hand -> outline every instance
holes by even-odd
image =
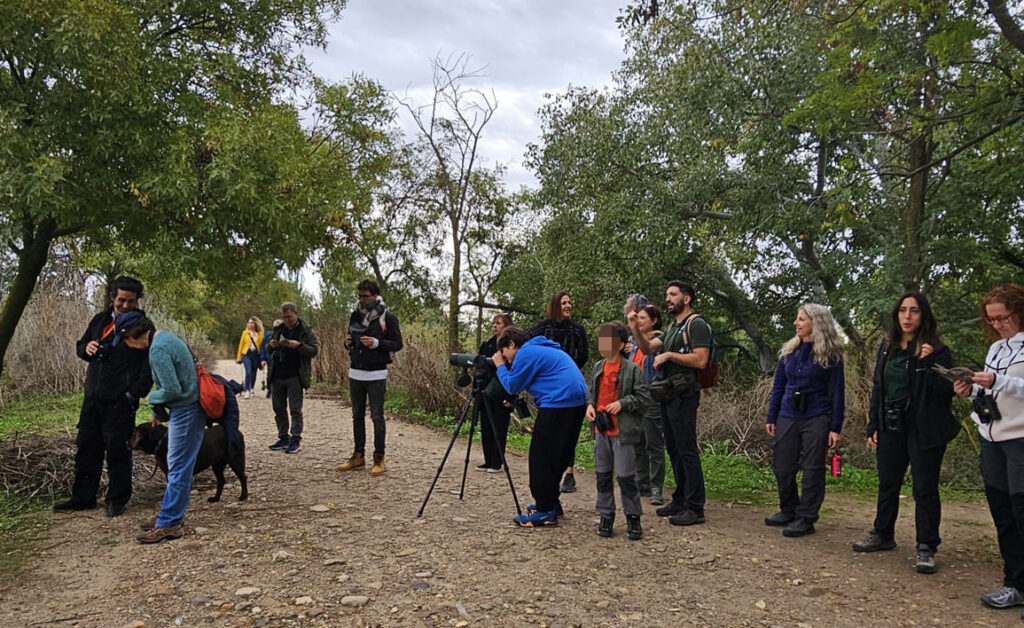
[[[774,437],[775,435],[775,431],[776,425],[773,423],[766,423],[765,428],[766,426],[766,432],[770,437]]]
[[[934,352],[934,348],[931,344],[927,343],[923,343],[920,348],[920,357],[922,358],[926,357]]]
[[[613,415],[618,415],[622,409],[621,405],[619,401],[615,401],[605,407],[605,411]]]
[[[869,448],[873,449],[877,449],[878,439],[878,431],[874,431],[867,439],[867,444]]]
[[[284,343],[286,347],[294,349],[299,347],[302,344],[297,340],[285,340]]]
[[[669,360],[669,352],[665,352],[659,354],[654,357],[653,364],[656,369],[660,369],[663,364]]]
[[[637,314],[635,310],[630,310],[626,315],[627,324],[632,327],[635,323],[635,321]]]
[[[956,394],[965,397],[969,396],[972,391],[972,384],[959,380],[958,380],[953,383],[953,389]]]
[[[269,347],[276,350],[280,347],[280,343],[276,338],[269,340],[268,345]]]
[[[975,372],[972,378],[973,382],[986,389],[991,389],[994,384],[995,378],[995,374],[990,372]]]
[[[634,348],[634,343],[630,342],[628,342],[624,344],[623,352],[628,355],[632,353]]]
[[[365,347],[370,348],[374,348],[375,344],[377,343],[377,339],[369,336],[363,335],[360,339],[361,344]]]
[[[828,448],[834,448],[838,447],[841,441],[841,436],[839,432],[830,431],[828,438]]]
[[[351,334],[346,334],[345,338],[344,343],[347,346],[351,346],[353,343]]]
[[[593,405],[588,404],[585,415],[589,422],[594,422],[596,418],[596,413],[595,409]]]
[[[507,365],[507,364],[500,350],[498,352],[494,353],[492,357],[492,361],[494,362],[496,367],[498,366]]]
[[[504,401],[502,405],[506,408],[512,408],[513,406],[513,404],[512,403],[508,401]]]
[[[94,356],[99,349],[100,344],[97,340],[93,340],[88,343],[85,348],[85,352],[90,356]]]

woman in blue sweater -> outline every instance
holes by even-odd
[[[845,411],[845,393],[842,343],[829,310],[821,305],[805,304],[800,307],[794,324],[797,335],[782,347],[774,381],[766,422],[767,433],[774,438],[774,466],[780,501],[780,512],[765,518],[766,525],[784,527],[783,536],[799,537],[814,533],[814,526],[825,492],[825,454],[828,448],[838,447]],[[797,494],[796,473],[803,469],[802,494]]]
[[[192,480],[192,471],[203,439],[206,419],[199,402],[199,387],[194,360],[190,350],[184,341],[166,330],[157,330],[151,321],[140,315],[136,318],[122,321],[123,314],[117,318],[117,333],[130,348],[148,350],[151,370],[156,388],[148,395],[148,401],[154,408],[153,422],[159,423],[158,407],[165,409],[169,415],[167,422],[167,459],[168,467],[167,484],[160,511],[156,517],[143,524],[145,533],[137,537],[138,542],[146,544],[179,538],[183,535],[183,520],[188,506]]]

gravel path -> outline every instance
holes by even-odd
[[[159,477],[138,487],[126,515],[110,520],[99,511],[55,516],[49,538],[41,542],[21,580],[0,585],[0,626],[38,625],[91,626],[489,626],[493,625],[582,626],[666,625],[679,626],[1020,625],[1019,612],[984,610],[977,597],[1002,581],[992,526],[983,503],[946,505],[938,575],[924,576],[913,573],[912,503],[908,499],[898,527],[898,550],[877,555],[857,555],[848,548],[871,525],[872,505],[829,495],[817,535],[793,541],[762,525],[765,512],[720,502],[708,504],[708,524],[687,529],[673,527],[646,508],[643,541],[627,541],[621,515],[613,539],[597,538],[592,473],[579,474],[580,491],[563,499],[567,515],[555,529],[523,530],[512,525],[513,504],[504,475],[469,472],[465,501],[457,497],[466,441],[456,447],[422,519],[415,516],[450,436],[394,417],[389,419],[387,474],[374,478],[366,470],[341,474],[333,468],[351,452],[350,410],[336,399],[307,398],[303,450],[295,456],[266,450],[276,435],[269,399],[240,400],[247,443],[251,499],[238,504],[238,485],[230,471],[222,503],[208,504],[213,475],[200,475],[186,522],[191,530],[182,539],[153,546],[136,545],[137,524],[154,511],[162,492]],[[529,500],[525,456],[511,455],[510,462],[522,504]],[[223,363],[221,372],[236,373],[234,363]],[[482,461],[477,447],[471,465]]]

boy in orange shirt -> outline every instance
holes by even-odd
[[[651,401],[642,370],[635,363],[622,359],[622,350],[628,337],[628,329],[619,322],[602,324],[598,331],[598,349],[603,359],[595,364],[591,376],[590,404],[586,411],[586,417],[595,427],[594,453],[597,494],[596,509],[601,518],[597,533],[604,538],[612,536],[615,508],[612,472],[614,467],[627,520],[627,537],[633,541],[642,538],[640,495],[635,475],[636,463],[634,446],[640,441],[644,411]]]

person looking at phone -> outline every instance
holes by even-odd
[[[278,440],[270,446],[270,450],[282,450],[289,454],[299,453],[303,429],[303,393],[311,384],[311,362],[319,350],[319,344],[313,329],[299,317],[297,306],[289,301],[281,304],[281,325],[277,326],[267,344],[268,366],[268,384],[271,388],[273,408],[278,431]],[[289,410],[291,414],[291,428],[289,436]]]
[[[845,386],[843,356],[843,346],[830,311],[824,306],[808,303],[800,307],[794,324],[796,335],[781,348],[766,420],[766,431],[774,440],[773,465],[778,487],[780,511],[766,518],[765,525],[783,527],[782,534],[787,537],[801,537],[813,533],[825,492],[825,472],[824,457],[828,448],[838,447],[845,413]],[[802,494],[797,494],[796,473],[802,469]]]
[[[912,292],[900,296],[892,310],[890,332],[882,341],[876,358],[866,434],[869,447],[877,450],[877,465],[879,482],[876,517],[872,528],[863,540],[853,544],[853,549],[861,553],[895,549],[894,530],[899,508],[900,494],[908,464],[912,473],[915,509],[917,560],[914,568],[920,573],[930,574],[936,571],[934,555],[940,542],[939,529],[941,514],[939,476],[946,446],[958,433],[959,425],[952,413],[953,384],[931,368],[936,365],[948,368],[952,366],[951,353],[938,335],[936,320],[928,300],[923,294]]]
[[[1004,563],[1004,581],[1002,587],[980,598],[983,603],[996,609],[1024,605],[1024,332],[1021,327],[1024,316],[1024,287],[1009,283],[998,286],[987,293],[981,303],[981,314],[987,336],[995,342],[989,347],[983,372],[973,373],[972,383],[961,381],[954,382],[954,392],[973,399],[975,411],[972,415],[980,433],[981,467],[987,501],[996,527],[999,547]]]

